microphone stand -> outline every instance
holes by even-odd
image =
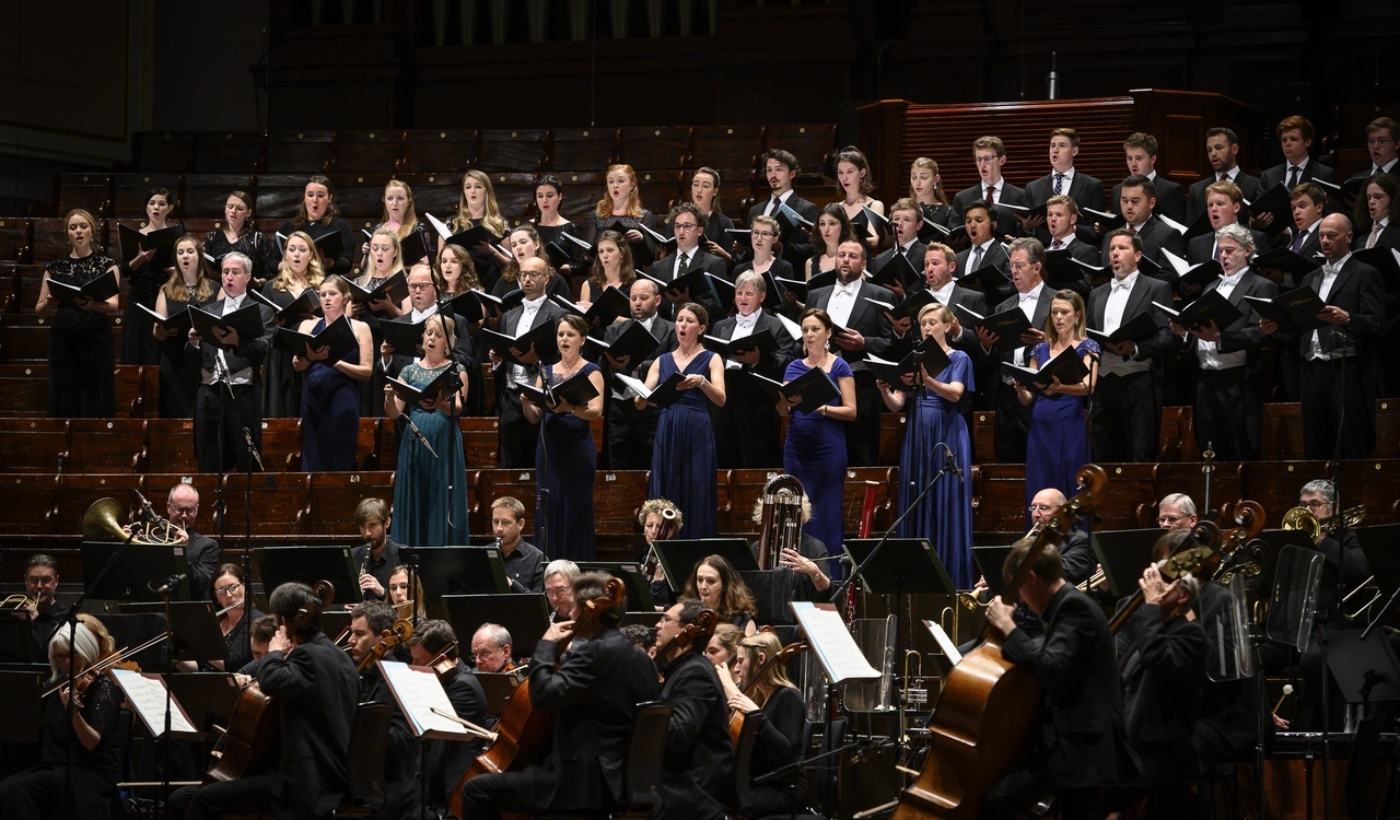
[[[251,509],[251,495],[252,465],[255,460],[260,471],[264,471],[262,460],[248,428],[244,426],[243,431],[250,458],[245,460],[245,539],[242,560],[244,576],[242,580],[245,605],[244,604],[241,620],[245,621],[245,647],[246,655],[250,660],[253,656],[251,637],[252,587],[251,563],[250,559],[252,544]]]
[[[166,661],[164,731],[162,747],[161,804],[168,807],[170,795],[171,742],[172,722],[171,710],[173,697],[170,687],[170,678],[175,673],[176,658],[178,650],[172,624],[171,601],[171,579],[167,579],[160,589],[163,600],[163,607],[166,620],[165,639]]]

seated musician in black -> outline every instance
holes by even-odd
[[[1097,786],[1131,782],[1138,770],[1127,741],[1122,712],[1122,689],[1107,621],[1099,606],[1064,580],[1059,551],[1048,545],[1035,559],[1027,581],[1019,590],[1020,598],[1038,615],[1045,628],[1044,636],[1032,638],[1013,619],[1014,607],[997,596],[987,607],[987,621],[1005,636],[1002,653],[1009,662],[1025,667],[1043,688],[1040,717],[1027,740],[1032,745],[1025,764],[994,784],[981,807],[981,818],[1014,818],[1052,795],[1058,800],[1062,817],[1089,817]],[[1034,540],[1024,539],[1015,546],[1004,563],[1003,575],[1009,582],[1026,559]]]
[[[254,814],[270,809],[278,820],[327,819],[342,802],[346,790],[350,735],[359,698],[359,682],[353,662],[321,632],[317,598],[309,586],[293,582],[276,587],[268,605],[282,627],[269,643],[269,652],[259,661],[259,685],[263,693],[280,703],[280,755],[260,771],[249,771],[239,779],[180,789],[170,799],[171,817],[179,817],[182,806],[186,820],[221,820],[224,814]]]
[[[592,600],[604,596],[609,575],[590,571],[574,581],[574,620],[552,624],[533,651],[527,686],[534,708],[556,711],[553,749],[542,762],[519,771],[477,776],[468,781],[462,791],[463,820],[500,817],[503,812],[529,815],[547,812],[605,811],[625,803],[624,774],[628,745],[637,704],[656,699],[660,689],[655,665],[617,631],[626,603],[610,609],[589,607]],[[584,640],[570,646],[561,664],[559,658],[574,635]]]
[[[801,531],[797,550],[785,549],[777,557],[777,566],[791,569],[794,574],[794,587],[791,601],[825,602],[830,596],[818,596],[830,588],[831,580],[823,568],[829,565],[830,557],[826,545],[806,532]],[[804,494],[801,503],[800,525],[805,525],[811,518],[811,500]],[[761,498],[755,501],[752,517],[753,522],[761,527],[763,522],[764,503]],[[761,542],[753,541],[750,546],[756,553]]]
[[[385,751],[385,775],[386,817],[398,820],[419,820],[419,790],[416,776],[419,758],[416,740],[390,688],[377,664],[371,660],[360,672],[360,703],[383,703],[394,707],[384,742]],[[379,601],[366,601],[351,609],[350,656],[358,667],[373,653],[380,642],[394,635],[392,628],[398,617],[391,605]],[[385,660],[399,660],[395,655],[380,652]]]
[[[760,632],[741,639],[734,660],[733,683],[725,686],[730,707],[744,714],[744,722],[757,721],[759,725],[750,762],[749,777],[754,778],[792,764],[802,758],[801,740],[805,729],[805,705],[801,693],[789,679],[783,662],[767,663],[779,654],[783,645],[774,633]],[[805,813],[807,792],[805,774],[800,767],[769,783],[750,786],[749,815],[755,817]],[[726,670],[716,666],[722,680]]]
[[[657,626],[657,661],[665,681],[660,695],[673,706],[667,737],[663,783],[664,803],[662,817],[689,820],[708,820],[722,818],[736,807],[733,778],[733,742],[728,733],[729,708],[714,665],[704,653],[708,635],[689,640],[682,634],[687,626],[696,624],[704,607],[698,599],[683,598],[664,612]]]
[[[458,641],[450,624],[441,620],[427,620],[420,623],[406,643],[414,664],[420,666],[433,665],[457,716],[483,727],[487,718],[486,698],[482,687],[471,670],[459,660]],[[426,751],[426,765],[428,776],[428,796],[435,817],[446,812],[450,788],[454,788],[482,748],[482,743],[439,740],[428,740]]]

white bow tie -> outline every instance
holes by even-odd
[[[737,326],[741,326],[751,328],[756,325],[757,317],[757,313],[746,317],[741,315],[735,317]]]
[[[1111,284],[1113,291],[1122,290],[1129,290],[1131,287],[1131,283],[1125,279],[1121,280],[1115,279]]]
[[[838,283],[835,287],[835,292],[847,295],[855,296],[858,285],[857,281],[847,284]]]
[[[1031,293],[1021,293],[1019,296],[1019,303],[1024,303],[1030,301],[1035,301],[1039,298],[1037,296]]]

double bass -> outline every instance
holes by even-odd
[[[920,777],[900,794],[894,820],[920,820],[924,817],[975,820],[988,790],[1017,764],[1024,755],[1027,737],[1037,716],[1041,699],[1040,686],[1028,671],[1007,661],[1002,654],[1003,638],[988,623],[981,644],[963,657],[947,676],[929,726],[931,744]],[[1008,602],[1018,601],[1020,587],[1027,582],[1036,559],[1047,546],[1058,546],[1076,518],[1092,511],[1095,497],[1101,493],[1107,477],[1100,466],[1089,464],[1081,468],[1076,477],[1081,489],[1032,539],[1030,549],[1002,598]]]

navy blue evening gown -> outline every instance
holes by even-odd
[[[683,514],[682,536],[687,539],[710,538],[717,534],[716,448],[708,407],[710,401],[699,387],[682,393],[678,401],[661,412],[656,432],[649,486],[649,498],[663,497],[676,504]],[[685,368],[684,375],[707,375],[713,351],[700,352]],[[659,384],[678,371],[672,352],[659,357]]]
[[[1085,412],[1086,400],[1082,397],[1059,394],[1054,396],[1037,396],[1032,406],[1032,416],[1027,445],[1026,470],[1026,491],[1027,507],[1039,491],[1049,488],[1059,489],[1068,499],[1074,495],[1077,485],[1075,477],[1080,467],[1089,461],[1087,422]],[[1076,345],[1076,352],[1081,356],[1099,353],[1099,345],[1090,338]],[[1042,343],[1034,349],[1033,358],[1042,365],[1050,360],[1049,343]],[[1029,512],[1026,520],[1029,527]]]
[[[811,506],[811,518],[803,527],[804,533],[822,542],[831,556],[840,555],[844,539],[844,489],[847,464],[846,430],[849,423],[815,413],[806,413],[794,410],[790,416],[784,448],[784,470],[801,481]],[[849,363],[837,356],[828,374],[839,386],[840,378],[853,376]],[[797,379],[811,370],[801,358],[790,362],[784,374],[784,382]],[[834,578],[840,578],[839,567],[832,566],[828,574]],[[841,400],[838,396],[828,406],[841,407]]]
[[[352,471],[357,467],[355,462],[359,415],[359,382],[332,365],[322,361],[315,361],[303,372],[301,405],[302,415],[302,470],[307,472],[330,471]],[[359,347],[341,360],[353,365],[359,365]],[[319,333],[327,326],[324,318],[317,321],[311,333]]]
[[[543,521],[545,538],[537,540],[536,544],[548,558],[581,561],[596,561],[594,499],[597,448],[589,422],[573,414],[561,414],[545,409],[536,454],[537,498],[535,517],[537,535]],[[563,381],[554,375],[553,365],[544,368],[545,378],[555,385]],[[596,364],[586,362],[578,372],[585,375],[600,369]],[[541,503],[547,491],[548,503]]]

